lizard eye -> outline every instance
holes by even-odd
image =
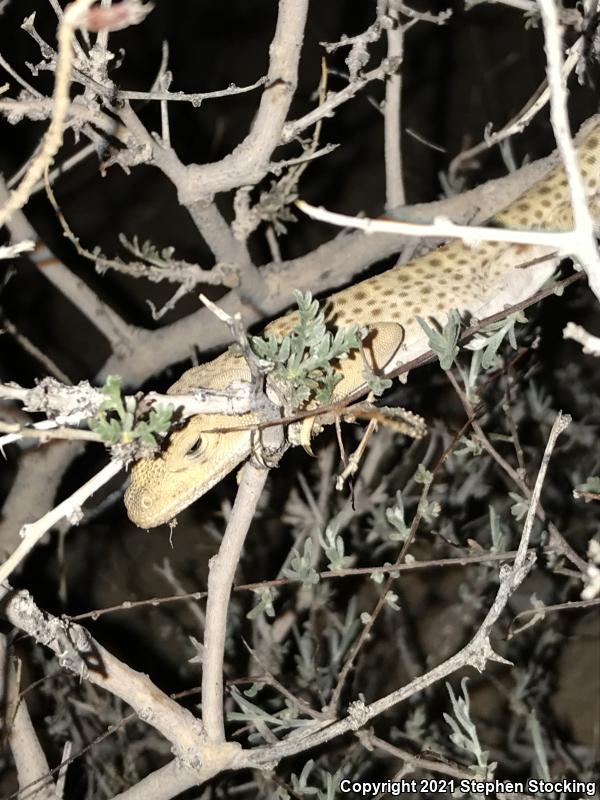
[[[198,436],[189,448],[185,454],[186,458],[195,459],[199,457],[203,454],[206,449],[208,442],[207,438],[202,436]]]

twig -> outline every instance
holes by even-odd
[[[351,647],[340,672],[328,706],[334,711],[336,710],[346,681],[350,671],[357,657],[368,638],[387,601],[388,595],[394,583],[393,571],[385,581],[374,609],[369,616],[368,620],[363,626],[358,637]],[[424,484],[415,513],[412,520],[409,532],[393,565],[398,566],[404,563],[405,556],[415,536],[422,517],[422,513],[433,478],[433,473],[432,478]],[[439,459],[438,464],[438,470],[441,466],[443,459]]]
[[[233,508],[217,555],[212,558],[209,564],[208,589],[204,638],[204,655],[202,680],[203,720],[208,741],[212,743],[220,743],[225,741],[223,710],[223,662],[229,600],[234,577],[238,566],[244,542],[269,471],[258,468],[251,463],[244,465],[241,481]]]
[[[96,47],[99,51],[101,60],[107,61],[108,49],[109,29],[105,27],[98,32],[96,39]],[[106,13],[111,7],[113,0],[100,0],[100,8]]]
[[[97,148],[96,144],[92,142],[79,150],[71,156],[55,166],[48,174],[47,182],[52,185],[58,177],[62,177],[64,175],[74,167],[89,156],[97,153]],[[31,193],[32,195],[45,188],[45,182],[42,177],[34,186]],[[12,185],[12,182],[15,176],[14,175],[8,183],[9,189]]]
[[[429,12],[418,11],[408,6],[401,0],[389,0],[391,7],[413,20],[422,21],[441,26],[446,24],[452,15],[452,8],[447,8],[437,14]]]
[[[16,384],[0,384],[0,398],[14,400],[23,403],[26,411],[45,413],[52,418],[52,424],[76,424],[96,414],[100,406],[106,397],[100,390],[92,386],[86,381],[82,381],[75,385],[65,385],[53,378],[45,377],[31,389],[24,388]]]
[[[288,287],[292,285],[302,290],[309,289],[315,294],[338,286],[370,265],[400,251],[404,243],[395,237],[383,235],[366,236],[359,232],[352,234],[341,234],[306,256],[285,262],[268,265],[263,269],[268,293],[260,305],[268,314],[276,314],[292,302]],[[110,357],[97,378],[104,380],[107,374],[119,373],[126,374],[131,382],[139,383],[176,361],[189,357],[191,350],[190,342],[196,341],[198,329],[203,331],[203,346],[207,349],[228,343],[228,336],[221,326],[211,324],[211,314],[203,309],[162,329],[146,333],[136,342],[136,362],[117,354]],[[517,174],[506,176],[481,186],[459,197],[413,207],[413,212],[427,219],[442,213],[461,219],[488,219],[512,201],[536,181],[544,177],[556,163],[556,153],[526,167]],[[246,304],[241,305],[238,293],[232,292],[221,299],[220,305],[231,314],[239,310],[243,312],[244,321],[248,326],[260,320],[262,315]],[[582,273],[578,273],[561,285],[583,278]],[[551,293],[550,290],[536,295],[536,299]]]
[[[213,253],[217,262],[228,264],[235,269],[240,284],[241,290],[253,303],[257,308],[261,308],[266,291],[264,276],[257,268],[251,258],[246,244],[234,237],[231,227],[224,219],[215,202],[194,202],[187,205],[188,210],[201,235]]]
[[[65,745],[61,762],[38,780],[32,782],[22,788],[23,791],[32,789],[37,784],[53,775],[58,775],[57,787],[61,776],[71,764],[94,747],[119,731],[131,722],[138,718],[137,714],[133,712],[121,718],[118,723],[110,726],[107,731],[97,736],[86,745],[73,754],[67,754]],[[176,773],[168,782],[169,791],[182,791],[186,788],[200,784],[203,780],[207,780],[219,770],[215,767],[209,776],[205,771],[202,775],[193,769],[185,769],[179,760],[175,759],[166,766],[171,768],[175,765]],[[178,700],[200,692],[198,686],[168,695],[171,700]],[[159,770],[153,774],[154,778],[152,783],[156,784],[157,780],[162,780],[169,771],[165,767],[163,773]],[[47,678],[43,678],[31,684],[21,694],[21,698],[34,687]],[[118,798],[131,797],[130,791],[137,792],[137,785],[132,789],[118,795]],[[5,800],[26,800],[17,793],[8,796]],[[148,795],[143,795],[141,800],[148,800]]]
[[[22,541],[6,561],[0,565],[0,584],[7,580],[10,575],[43,537],[48,530],[64,517],[76,519],[85,500],[107,482],[123,468],[123,462],[119,459],[115,459],[108,464],[70,496],[34,523],[24,525],[21,531]]]
[[[67,384],[71,383],[69,377],[54,363],[52,359],[45,354],[32,342],[25,335],[21,333],[11,321],[4,317],[0,323],[11,336],[20,344],[23,349],[39,361],[47,371],[57,379]]]
[[[562,232],[515,230],[498,227],[459,225],[444,217],[436,217],[432,223],[415,223],[381,218],[377,219],[353,216],[331,212],[322,207],[313,206],[302,200],[297,200],[296,206],[313,219],[329,223],[341,227],[347,227],[361,230],[368,234],[379,233],[393,234],[406,236],[454,239],[462,239],[465,243],[475,246],[482,241],[526,244],[551,248],[567,255],[576,253],[579,247],[579,236],[576,231],[566,231]]]
[[[32,782],[36,784],[36,790],[26,795],[29,800],[56,800],[57,796],[54,784],[50,775],[48,763],[32,722],[25,700],[19,695],[19,673],[10,657],[5,635],[0,635],[0,669],[2,673],[0,680],[0,688],[5,724],[4,735],[8,740],[15,764],[20,789],[22,791]]]
[[[476,565],[514,560],[517,551],[508,551],[503,553],[483,553],[446,558],[391,564],[379,566],[348,568],[331,571],[323,571],[319,573],[320,580],[335,580],[360,576],[382,575],[399,572],[407,572],[443,568],[460,568],[472,564]],[[86,619],[96,619],[103,615],[111,613],[127,612],[133,609],[179,602],[192,599],[198,601],[206,599],[206,592],[199,591],[178,595],[151,598],[137,601],[126,601],[126,603],[94,610],[70,617],[74,621],[82,621]],[[234,585],[232,592],[253,591],[266,588],[279,588],[300,582],[289,578],[279,578],[251,583]],[[543,552],[549,554],[555,551],[548,546]],[[536,551],[531,550],[532,557]]]
[[[510,386],[511,378],[511,367],[507,364],[507,378],[505,388],[505,399],[501,407],[505,413],[511,433],[513,443],[521,475],[525,478],[526,474],[526,465],[517,425],[512,411]]]
[[[600,338],[593,335],[586,331],[583,327],[572,322],[568,322],[563,331],[563,338],[573,340],[582,345],[583,353],[592,355],[600,357]]]
[[[315,710],[305,701],[301,698],[296,696],[290,691],[268,671],[263,661],[252,647],[244,640],[244,645],[248,651],[253,660],[257,662],[266,672],[261,675],[254,675],[244,678],[228,681],[228,685],[233,685],[243,683],[263,683],[274,688],[280,693],[294,704],[304,713],[314,719],[321,720],[327,716],[323,713]]]
[[[0,245],[0,260],[11,259],[16,257],[25,252],[29,252],[33,250],[35,246],[34,240],[25,240],[12,245]]]
[[[166,101],[171,102],[188,102],[195,106],[200,106],[203,101],[232,96],[250,92],[265,85],[267,81],[267,77],[263,76],[251,84],[244,86],[237,86],[233,84],[225,89],[217,90],[209,92],[187,93],[183,92],[157,91],[150,90],[146,91],[118,90],[117,95],[117,99],[132,100],[155,101],[162,102]]]
[[[553,130],[567,177],[573,211],[575,234],[574,248],[570,252],[579,262],[588,275],[590,287],[600,301],[600,259],[596,245],[593,220],[589,209],[584,186],[570,132],[567,107],[568,97],[565,75],[563,71],[562,32],[555,0],[538,0],[543,22],[548,81],[550,89],[550,113]]]
[[[29,634],[36,641],[52,650],[60,659],[61,666],[122,699],[134,709],[140,718],[160,732],[174,747],[183,764],[200,766],[204,738],[201,723],[185,708],[169,698],[144,674],[132,669],[115,657],[92,637],[86,629],[81,626],[56,617],[40,609],[27,591],[16,591],[5,602],[6,617],[16,628]]]
[[[466,770],[462,770],[451,766],[441,761],[423,757],[418,754],[413,754],[405,750],[401,749],[378,737],[371,731],[361,731],[358,735],[359,741],[369,750],[375,748],[379,749],[386,753],[411,765],[414,769],[421,770],[428,770],[432,772],[447,775],[459,779],[473,780],[473,773]]]
[[[244,185],[255,185],[269,172],[271,154],[282,143],[282,131],[297,84],[299,59],[308,9],[308,0],[280,0],[276,28],[269,50],[270,56],[267,80],[251,130],[234,151],[217,162],[200,165],[194,164],[184,167],[172,150],[161,151],[156,142],[150,142],[155,163],[174,183],[178,191],[180,202],[188,207],[193,205],[210,203],[215,194],[237,188]],[[126,124],[135,124],[134,116],[130,109],[126,109],[129,115],[122,117]],[[143,141],[143,132],[138,125],[136,131]]]
[[[369,442],[373,434],[377,429],[377,421],[371,419],[366,429],[363,433],[359,444],[355,451],[351,454],[345,465],[344,469],[341,474],[337,476],[335,485],[337,491],[342,491],[346,480],[354,475],[358,470],[360,461]]]
[[[551,429],[537,477],[529,502],[529,506],[521,539],[513,567],[513,572],[522,569],[526,562],[528,546],[535,516],[538,511],[538,505],[542,487],[551,455],[559,435],[567,428],[571,421],[571,417],[559,411]]]
[[[0,448],[23,438],[30,439],[35,439],[43,443],[56,439],[86,441],[101,442],[102,440],[99,435],[89,431],[58,426],[52,421],[43,421],[35,424],[31,427],[19,425],[18,423],[8,423],[0,421],[0,433],[7,435],[0,436]]]
[[[73,51],[72,46],[76,29],[88,24],[87,13],[94,0],[76,0],[65,9],[60,20],[57,34],[58,46],[55,74],[55,84],[53,96],[53,111],[50,124],[44,136],[39,152],[32,161],[20,184],[11,194],[8,200],[0,210],[0,227],[5,224],[13,212],[23,207],[27,201],[35,185],[52,162],[62,143],[64,123],[70,106],[69,93],[73,60]],[[132,0],[123,0],[121,6],[132,4]]]
[[[458,396],[470,420],[478,439],[483,447],[496,462],[518,487],[527,499],[531,499],[531,490],[525,481],[518,473],[502,456],[491,443],[476,419],[476,414],[469,400],[450,371],[446,371],[447,376]],[[587,564],[573,549],[565,539],[552,521],[548,521],[544,510],[541,506],[535,510],[541,521],[548,525],[551,543],[555,552],[563,554],[567,558],[585,575]]]
[[[431,686],[458,670],[468,666],[483,672],[488,660],[511,664],[492,650],[490,635],[493,627],[505,609],[511,596],[517,589],[528,573],[535,560],[523,544],[529,540],[530,526],[526,521],[517,552],[518,556],[512,566],[503,566],[500,571],[500,581],[494,601],[478,631],[465,647],[427,673],[411,681],[407,685],[384,696],[368,705],[361,701],[356,701],[350,705],[347,716],[329,725],[309,727],[303,737],[291,737],[280,743],[255,749],[252,754],[255,766],[321,745],[351,730],[356,731],[362,728],[373,718]],[[567,419],[559,414],[553,426],[538,477],[530,509],[535,511],[549,459],[556,438],[567,424]],[[533,518],[533,512],[528,517]]]
[[[64,745],[61,757],[61,765],[59,769],[56,785],[56,796],[57,800],[63,800],[66,784],[66,780],[68,767],[71,757],[73,743],[72,740],[67,740]]]
[[[287,143],[292,141],[306,129],[317,123],[321,119],[329,117],[335,109],[350,100],[371,82],[385,79],[389,75],[394,73],[397,67],[396,61],[385,60],[381,65],[366,73],[362,73],[355,79],[350,81],[347,86],[337,92],[330,94],[324,102],[301,118],[285,123],[282,132],[282,143]]]
[[[0,66],[20,84],[26,91],[29,94],[33,97],[42,98],[41,92],[39,92],[19,75],[17,71],[12,68],[10,65],[0,53]]]
[[[40,244],[30,256],[35,265],[39,268],[41,273],[78,309],[111,344],[114,353],[129,359],[133,350],[134,329],[130,326],[114,311],[99,299],[93,290],[80,280],[44,245]],[[7,224],[13,238],[17,240],[38,238],[33,228],[21,210],[15,210]],[[0,202],[6,195],[5,187],[0,177]]]
[[[547,103],[550,98],[550,91],[546,78],[533,95],[512,119],[497,132],[491,133],[486,129],[484,140],[454,157],[448,168],[448,174],[451,184],[456,182],[457,174],[465,162],[516,134],[521,133]],[[584,37],[580,37],[569,50],[569,54],[562,67],[565,78],[572,72],[581,57],[584,45]],[[534,7],[534,0],[527,0]]]
[[[387,57],[397,63],[396,71],[387,76],[385,87],[384,127],[384,158],[386,178],[386,208],[393,208],[404,205],[406,201],[403,181],[401,143],[402,143],[401,108],[402,82],[401,68],[403,56],[404,32],[399,17],[399,13],[390,5],[388,14],[393,23],[393,27],[387,27],[386,32],[388,46]]]
[[[542,606],[525,610],[517,614],[512,621],[509,633],[509,639],[524,630],[524,626],[516,630],[514,628],[516,621],[522,618],[539,615],[541,619],[548,613],[563,611],[579,610],[583,608],[588,608],[600,605],[600,598],[586,600],[572,601],[562,603]]]

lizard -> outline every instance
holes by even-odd
[[[368,362],[383,377],[430,350],[429,339],[416,318],[431,319],[443,326],[454,308],[462,315],[481,320],[533,296],[552,275],[560,261],[548,246],[483,241],[475,248],[456,239],[416,259],[338,291],[323,300],[326,323],[332,329],[357,323],[368,328]],[[164,451],[155,457],[139,459],[132,468],[130,484],[124,496],[129,518],[140,527],[148,528],[163,524],[200,497],[252,454],[251,427],[260,421],[260,415],[249,413],[234,417],[216,414],[192,416],[182,428],[171,433]],[[509,228],[559,231],[572,229],[573,221],[567,177],[559,164],[490,221],[491,225]],[[250,381],[250,370],[244,358],[227,352],[213,360],[187,370],[169,390],[169,394],[187,393],[198,387],[219,390],[227,389],[234,381]],[[600,217],[598,201],[600,174],[600,121],[596,118],[583,126],[577,139],[578,164],[594,218]],[[334,365],[342,377],[334,390],[333,399],[340,402],[361,388],[367,389],[363,370],[365,351],[355,350]],[[299,322],[297,310],[272,321],[262,333],[282,338]],[[219,433],[210,431],[234,427],[238,429]]]

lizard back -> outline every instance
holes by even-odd
[[[452,308],[480,319],[532,296],[554,272],[557,262],[549,247],[483,242],[474,248],[455,240],[421,257],[332,294],[323,301],[326,321],[331,329],[356,323],[369,328],[371,339],[368,360],[384,376],[429,350],[428,340],[417,320],[417,316],[444,324]],[[251,454],[250,430],[208,433],[212,429],[256,424],[258,420],[254,413],[231,417],[219,415],[197,415],[169,437],[165,450],[153,459],[141,459],[132,469],[131,482],[124,499],[131,520],[142,527],[152,527],[167,521],[207,491]],[[559,166],[491,220],[491,224],[509,228],[567,230],[573,226],[567,178]],[[171,394],[199,387],[225,389],[234,380],[249,380],[250,374],[244,360],[226,352],[216,359],[189,370],[170,389]],[[584,126],[578,140],[578,160],[592,212],[600,218],[597,195],[600,175],[600,123],[595,119],[593,124]],[[343,377],[334,390],[334,399],[341,400],[364,385],[362,354],[355,351],[335,365]],[[291,312],[270,323],[263,333],[284,337],[299,322],[298,312]]]

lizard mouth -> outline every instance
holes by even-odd
[[[132,483],[127,489],[124,496],[124,501],[129,519],[140,528],[148,529],[172,522],[178,513],[182,511],[202,496],[224,477],[221,473],[201,484],[195,483],[190,486],[183,492],[179,489],[175,495],[174,491],[169,495],[165,496],[164,491],[166,487],[160,480],[156,481],[156,485],[161,487],[160,500],[156,494],[146,489],[141,490]]]

